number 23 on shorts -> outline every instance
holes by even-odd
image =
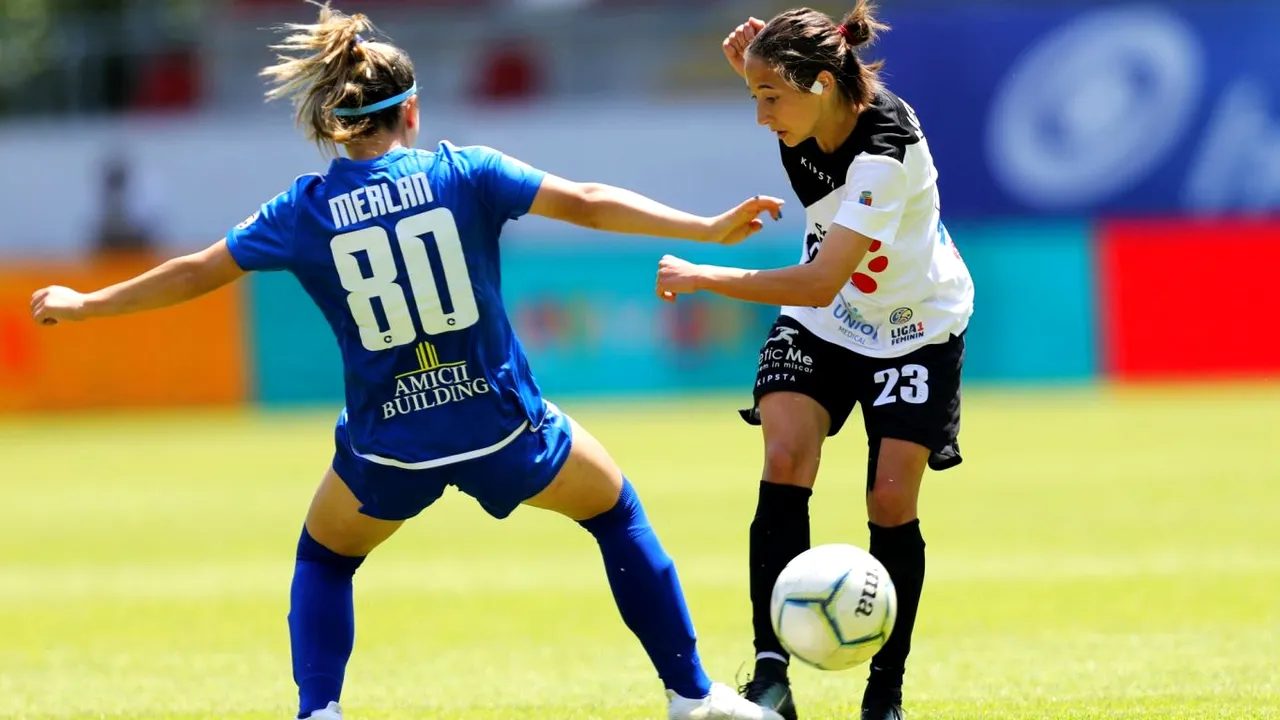
[[[911,404],[925,404],[929,399],[928,370],[925,366],[917,364],[906,364],[900,370],[892,367],[879,370],[874,374],[873,379],[880,388],[880,392],[873,404],[876,407],[892,404],[901,401]]]

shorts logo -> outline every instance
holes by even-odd
[[[908,307],[901,307],[894,310],[890,316],[890,323],[894,325],[902,325],[911,321],[914,315],[913,310]]]
[[[865,206],[869,207],[873,205],[873,195],[871,191],[861,191],[859,198],[859,203]]]
[[[795,338],[799,333],[798,329],[784,326],[776,326],[759,355],[756,387],[768,383],[778,381],[796,382],[799,373],[808,374],[813,373],[813,357],[795,345]]]
[[[893,328],[891,332],[891,345],[897,345],[919,339],[924,337],[924,322],[917,322],[903,326]]]
[[[798,329],[782,326],[776,328],[774,334],[767,340],[766,345],[778,341],[784,342],[790,346],[794,346],[794,338],[798,333]]]
[[[843,335],[863,347],[879,344],[879,326],[869,322],[863,317],[858,309],[841,300],[832,310],[833,316],[839,323],[838,328]]]

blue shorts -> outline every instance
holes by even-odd
[[[361,503],[360,512],[376,519],[405,520],[417,515],[441,497],[448,486],[453,486],[477,500],[484,510],[497,519],[506,518],[522,503],[543,491],[554,479],[568,458],[572,443],[572,432],[569,420],[555,405],[548,403],[545,419],[536,429],[526,425],[510,437],[506,444],[489,454],[427,469],[408,469],[358,455],[351,448],[344,422],[339,422],[336,429],[333,468]]]

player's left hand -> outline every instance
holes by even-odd
[[[784,201],[778,198],[766,196],[756,196],[745,201],[735,208],[712,219],[708,234],[707,241],[725,245],[737,244],[762,229],[765,223],[758,217],[763,213],[768,213],[775,221],[781,219],[781,212]]]
[[[675,302],[678,295],[696,292],[699,275],[699,266],[676,257],[669,255],[665,255],[660,260],[656,284],[656,293],[662,299],[668,302]]]
[[[33,320],[42,325],[54,325],[61,321],[76,321],[84,319],[84,310],[85,298],[83,294],[66,287],[58,286],[51,286],[36,291],[32,296],[30,307]]]

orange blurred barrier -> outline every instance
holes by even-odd
[[[38,288],[57,283],[85,292],[123,280],[154,265],[154,259],[137,257],[87,261],[79,264],[30,262],[0,265],[0,412],[238,404],[249,397],[241,287],[224,288],[185,305],[137,315],[44,327],[35,325],[29,314],[30,295]]]

